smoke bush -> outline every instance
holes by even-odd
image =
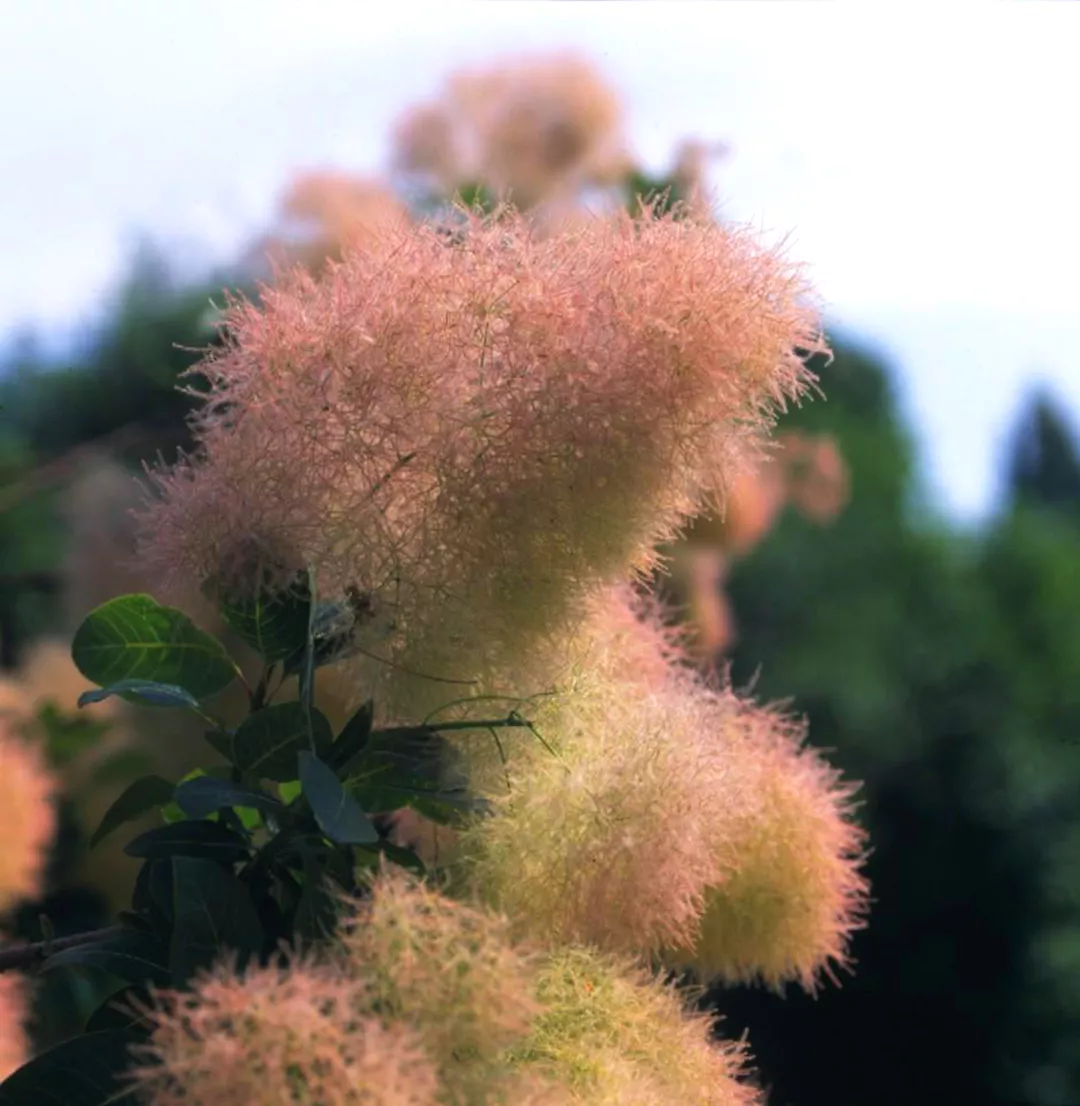
[[[142,513],[140,555],[174,597],[213,575],[240,586],[251,577],[253,546],[285,576],[309,564],[332,595],[355,585],[385,617],[370,649],[380,657],[355,673],[387,711],[414,713],[448,699],[446,682],[484,691],[536,642],[562,633],[596,584],[653,566],[655,546],[722,486],[779,404],[802,393],[808,378],[799,354],[823,347],[800,273],[738,231],[653,215],[599,219],[559,237],[540,241],[521,217],[506,212],[498,221],[471,217],[457,246],[431,226],[385,229],[378,247],[353,253],[318,282],[297,271],[266,291],[262,307],[236,302],[227,315],[229,342],[200,365],[211,387],[195,423],[198,456],[153,477],[162,496]]]
[[[200,980],[195,992],[169,995],[146,1012],[154,1028],[146,1065],[134,1074],[138,1085],[152,1106],[176,1106],[198,1102],[199,1106],[292,1106],[434,1106],[438,1087],[435,1073],[413,1034],[400,1024],[386,1025],[377,1018],[356,1015],[355,984],[315,964],[300,962],[286,968],[268,967],[238,975],[228,962]]]
[[[678,646],[647,611],[636,611],[626,589],[615,589],[593,603],[589,620],[571,649],[583,658],[576,678],[562,693],[538,703],[530,714],[554,753],[532,744],[504,767],[510,786],[492,795],[497,814],[477,822],[464,838],[473,884],[530,933],[553,942],[582,942],[633,954],[676,949],[708,974],[736,981],[760,976],[773,985],[795,978],[809,988],[832,961],[844,963],[846,943],[865,906],[865,882],[859,873],[862,836],[847,807],[852,788],[802,744],[802,728],[782,714],[706,686],[688,669],[673,665]],[[486,778],[500,778],[489,764]]]

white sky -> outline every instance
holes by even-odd
[[[143,231],[223,260],[266,226],[290,169],[333,166],[378,172],[385,165],[388,128],[402,108],[435,93],[449,70],[513,50],[573,46],[591,55],[623,94],[632,143],[648,165],[660,170],[684,136],[724,139],[734,150],[713,176],[727,217],[789,239],[789,255],[806,262],[836,321],[871,337],[894,355],[941,506],[965,517],[981,512],[994,494],[996,456],[1022,393],[1038,377],[1080,411],[1080,5],[1064,3],[761,3],[366,3],[359,0],[0,0],[0,333],[24,321],[63,326],[88,318],[123,268],[134,234]]]

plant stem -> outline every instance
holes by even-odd
[[[0,971],[23,968],[40,963],[55,953],[85,944],[101,941],[121,934],[127,930],[122,924],[112,926],[47,941],[0,948]]]

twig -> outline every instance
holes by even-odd
[[[55,953],[86,944],[102,941],[119,935],[127,931],[124,925],[116,925],[61,938],[29,944],[0,948],[0,972],[31,966],[43,961]]]

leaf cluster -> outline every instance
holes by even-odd
[[[113,696],[152,709],[184,709],[203,719],[207,744],[226,761],[173,781],[151,774],[133,781],[107,810],[91,840],[91,846],[149,812],[159,810],[163,824],[133,837],[124,852],[142,862],[122,924],[100,939],[65,948],[46,958],[41,970],[103,972],[115,985],[112,995],[89,1017],[83,1034],[40,1054],[0,1084],[0,1106],[19,1106],[53,1099],[77,1106],[127,1101],[124,1074],[131,1062],[131,1046],[145,1039],[149,1026],[136,1010],[152,988],[184,989],[215,962],[230,956],[238,967],[269,962],[332,937],[342,895],[363,895],[366,873],[386,862],[424,873],[419,857],[391,841],[389,813],[409,806],[441,824],[455,824],[484,810],[470,791],[459,758],[438,724],[378,728],[372,701],[365,702],[337,733],[314,702],[314,670],[347,654],[349,646],[348,602],[318,602],[310,573],[282,591],[218,598],[224,621],[262,658],[259,678],[251,684],[223,644],[182,613],[143,594],[119,597],[93,610],[73,637],[72,656],[80,672],[99,687],[80,696],[80,707]],[[211,713],[207,701],[238,679],[246,686],[250,710],[240,724],[231,727]],[[298,679],[298,700],[273,702],[286,680]],[[525,724],[514,717],[475,724],[481,728]]]

